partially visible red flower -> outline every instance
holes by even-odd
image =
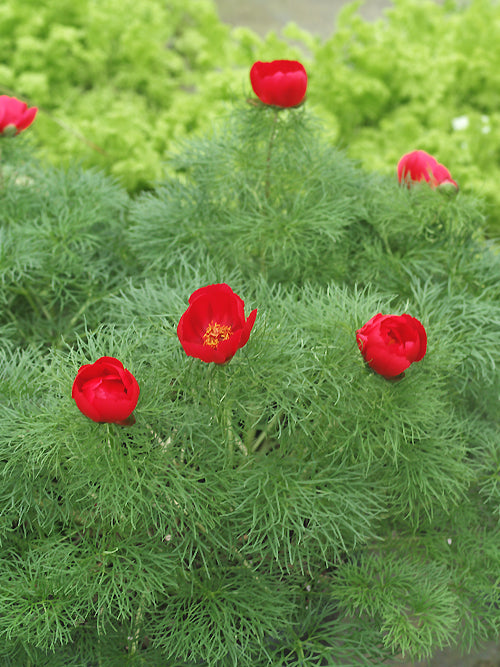
[[[452,178],[448,169],[437,161],[433,156],[422,150],[418,150],[405,154],[399,161],[397,170],[399,182],[410,187],[412,182],[418,182],[424,180],[433,188],[441,186],[452,186],[458,190],[459,186]]]
[[[72,396],[81,412],[95,422],[104,422],[125,425],[133,424],[135,420],[132,414],[137,404],[140,390],[136,379],[123,365],[117,358],[107,356],[99,358],[95,363],[81,366],[74,381],[72,389]]]
[[[374,371],[386,377],[394,377],[399,375],[404,371],[414,362],[420,361],[425,356],[427,345],[427,337],[425,329],[419,320],[407,314],[397,315],[384,315],[379,313],[373,317],[361,328],[357,330],[356,335],[358,346],[365,360]]]
[[[28,127],[33,122],[38,110],[36,107],[28,108],[27,104],[15,98],[4,95],[0,95],[0,135],[5,134],[13,135],[17,134]]]
[[[303,65],[299,61],[283,60],[277,60],[270,62],[264,62],[258,61],[254,63],[250,71],[250,79],[253,90],[259,99],[265,104],[284,108],[297,106],[302,102],[305,96],[307,85],[307,74]]]
[[[187,355],[198,358],[205,362],[213,362],[222,364],[230,360],[238,349],[244,346],[247,342],[256,318],[257,309],[253,310],[246,319],[244,312],[244,302],[226,283],[209,285],[198,289],[189,297],[189,306],[180,319],[177,329],[177,334],[183,348]]]

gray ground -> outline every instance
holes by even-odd
[[[295,22],[302,28],[323,38],[330,36],[335,29],[336,18],[341,8],[346,4],[345,0],[215,0],[221,20],[231,25],[248,27],[263,36],[271,30],[278,32],[289,22]],[[392,664],[393,667],[397,664],[401,667],[460,667],[500,667],[500,645],[489,643],[480,651],[468,656],[462,656],[452,650],[438,652],[430,663],[405,663],[401,661]],[[392,5],[391,0],[365,0],[359,11],[364,18],[371,21],[383,17],[384,10]]]
[[[341,8],[346,4],[345,0],[215,0],[222,20],[230,24],[249,27],[262,36],[271,30],[278,31],[288,23],[293,21],[302,28],[322,37],[327,37],[334,31],[336,18]],[[366,20],[373,20],[380,17],[385,9],[391,6],[391,0],[365,0],[359,11]]]

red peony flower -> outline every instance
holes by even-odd
[[[0,95],[0,134],[13,135],[17,134],[27,128],[33,122],[38,110],[36,107],[28,108],[27,104],[15,98],[4,95]]]
[[[177,333],[182,346],[187,355],[198,358],[205,362],[213,362],[222,364],[230,360],[238,349],[244,346],[247,342],[256,318],[257,310],[253,310],[246,320],[243,301],[226,283],[209,285],[196,290],[189,299],[189,306],[180,319],[177,329]]]
[[[250,79],[253,90],[259,99],[265,104],[284,108],[297,106],[302,102],[305,96],[307,85],[307,72],[300,62],[288,60],[276,60],[271,62],[264,62],[258,61],[254,63],[250,71]]]
[[[379,313],[370,319],[362,328],[357,330],[356,335],[358,346],[365,360],[374,371],[386,377],[394,377],[399,375],[409,367],[413,362],[420,361],[426,353],[427,341],[426,331],[419,320],[407,314],[397,315],[384,315]]]
[[[140,391],[139,386],[135,378],[123,365],[118,359],[111,357],[101,357],[94,363],[81,366],[74,381],[72,389],[72,396],[81,412],[95,422],[104,422],[125,425],[133,424],[135,420],[132,414],[136,406]]]
[[[448,169],[438,162],[434,157],[422,150],[417,150],[403,155],[398,164],[398,181],[410,187],[412,182],[418,182],[425,180],[433,188],[441,186],[451,186],[458,190],[458,184],[452,178]]]

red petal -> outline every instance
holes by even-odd
[[[93,403],[89,401],[83,393],[78,391],[73,390],[72,396],[75,401],[78,408],[85,416],[96,422],[104,421],[103,420],[100,413],[96,407]]]
[[[25,129],[31,125],[38,111],[38,107],[32,107],[27,109],[17,123],[17,127],[20,132]]]
[[[415,339],[414,338],[415,344],[413,354],[412,362],[420,361],[425,355],[427,348],[427,336],[425,328],[418,319],[407,314],[403,314],[401,317],[405,318],[407,322],[411,327],[414,333]]]
[[[389,351],[388,348],[375,347],[367,347],[365,358],[369,366],[378,373],[386,377],[394,377],[400,374],[410,366],[411,362],[405,357]]]
[[[195,291],[189,299],[191,316],[194,320],[193,327],[202,329],[203,333],[213,319],[220,324],[229,325],[236,329],[244,325],[244,302],[229,286],[223,283],[221,284],[210,285]]]
[[[243,347],[247,343],[256,318],[257,313],[257,309],[254,309],[249,315],[245,323],[241,332],[241,336],[239,342],[239,347]]]
[[[247,342],[254,323],[257,311],[253,310],[247,320],[244,314],[244,302],[226,283],[211,285],[198,289],[190,296],[188,308],[180,318],[177,329],[177,335],[186,354],[200,359],[205,362],[224,363],[234,356],[235,352]],[[214,346],[204,344],[204,335],[211,322],[231,327],[231,335]]]

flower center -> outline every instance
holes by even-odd
[[[387,331],[387,341],[388,345],[401,344],[401,339],[397,332],[390,328]]]
[[[203,336],[203,344],[213,347],[217,347],[220,342],[226,340],[230,337],[232,333],[232,329],[231,325],[224,325],[219,323],[212,320],[208,326]]]

